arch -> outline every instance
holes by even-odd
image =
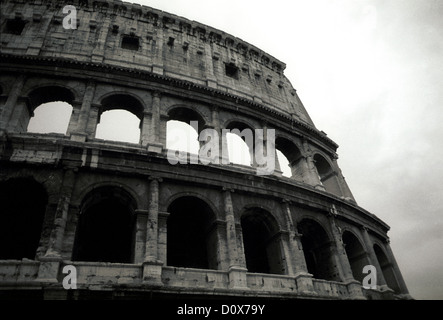
[[[321,183],[327,192],[329,192],[338,196],[342,196],[341,190],[337,176],[337,172],[333,168],[332,164],[325,157],[319,153],[315,153],[313,157],[315,166]]]
[[[86,195],[82,202],[76,233],[73,254],[73,260],[80,261],[88,261],[122,263],[129,263],[133,260],[134,232],[135,224],[134,211],[136,208],[136,202],[132,196],[122,188],[110,186],[103,186],[93,190]]]
[[[182,151],[193,154],[199,154],[200,145],[198,137],[198,133],[195,128],[184,122],[176,120],[167,120],[166,135],[166,148],[168,149]]]
[[[250,166],[253,165],[255,157],[254,154],[254,147],[255,133],[253,127],[249,124],[243,121],[231,120],[224,125],[226,129],[230,130],[230,132],[226,134],[227,145],[228,147],[229,160],[232,162]]]
[[[397,281],[393,267],[386,254],[380,245],[374,243],[373,248],[376,256],[380,266],[381,270],[386,282],[387,286],[393,290],[397,293],[400,293],[401,291],[400,287]]]
[[[210,208],[211,212],[215,215],[214,219],[218,219],[220,215],[219,209],[214,204],[209,197],[208,197],[203,194],[198,192],[188,191],[184,191],[182,192],[174,193],[173,195],[169,197],[167,201],[166,200],[162,206],[168,213],[168,207],[176,200],[180,198],[187,197],[197,198],[198,199],[204,202]]]
[[[197,133],[201,134],[200,132],[207,127],[208,122],[202,113],[189,106],[183,105],[173,105],[167,109],[168,120],[174,120],[184,122],[190,125],[190,121],[198,121],[198,128]]]
[[[325,229],[320,223],[310,218],[304,218],[298,223],[297,228],[298,232],[302,235],[301,240],[304,254],[307,266],[308,272],[312,274],[314,278],[327,280],[340,281],[339,275],[337,271],[337,267],[333,255],[334,245]]]
[[[100,114],[106,111],[114,110],[119,109],[125,110],[133,114],[142,121],[143,117],[143,113],[145,109],[144,104],[142,99],[135,95],[131,93],[121,92],[113,92],[104,95],[99,99],[101,106],[100,110]]]
[[[241,131],[244,129],[248,128],[254,132],[255,127],[250,121],[243,119],[228,119],[228,120],[224,122],[223,127],[227,129],[234,129],[236,128],[240,130]]]
[[[131,206],[135,210],[141,207],[142,200],[135,190],[126,184],[121,182],[109,181],[103,181],[101,182],[93,183],[81,189],[81,192],[72,197],[72,204],[77,206],[81,209],[82,205],[84,201],[87,197],[87,195],[92,194],[95,190],[99,190],[103,188],[113,188],[117,189],[119,188],[129,195],[128,199],[131,199]]]
[[[27,95],[28,99],[28,112],[22,112],[20,118],[21,130],[25,130],[29,132],[42,133],[57,133],[66,134],[73,109],[72,105],[75,99],[75,95],[71,89],[61,85],[48,84],[47,85],[35,87],[28,91]]]
[[[75,100],[75,95],[72,89],[66,87],[61,85],[55,84],[57,85],[53,85],[39,86],[30,90],[27,96],[29,98],[29,102],[30,110],[33,111],[39,106],[45,103],[58,101],[65,102],[72,105]]]
[[[244,249],[246,264],[248,272],[261,273],[286,274],[286,267],[283,262],[283,256],[281,248],[281,238],[278,236],[280,229],[276,220],[269,212],[261,208],[255,207],[250,207],[245,210],[241,216],[241,223]]]
[[[44,187],[33,178],[22,177],[24,178],[12,178],[6,181],[0,182],[0,259],[20,259],[25,258],[30,259],[34,259],[39,244],[48,198],[48,194]]]
[[[171,266],[180,267],[206,269],[218,269],[219,265],[217,232],[215,223],[216,217],[212,209],[206,202],[199,198],[194,196],[182,196],[174,200],[169,204],[168,209],[170,215],[167,220],[167,265]]]
[[[139,143],[141,134],[141,123],[144,113],[144,104],[139,98],[131,94],[125,93],[112,93],[101,97],[100,104],[101,105],[98,118],[95,137],[101,139],[134,143]]]
[[[198,154],[200,148],[199,135],[206,126],[206,121],[201,113],[188,106],[180,105],[174,105],[167,110],[168,117],[169,119],[166,124],[166,144],[168,149],[177,150],[193,154]],[[197,122],[196,124],[192,122]]]
[[[139,143],[141,134],[140,121],[136,115],[124,109],[115,109],[104,111],[100,116],[100,123],[97,124],[95,136],[96,139],[100,139],[123,142],[134,143]]]
[[[303,177],[305,169],[300,163],[301,160],[304,159],[301,152],[299,148],[295,143],[288,139],[281,136],[277,136],[275,142],[275,146],[276,150],[280,151],[285,158],[288,163],[288,165],[290,172],[290,176],[299,181],[303,181]],[[283,163],[280,163],[281,170],[284,171],[284,168],[282,168]],[[281,158],[279,156],[279,161]]]
[[[346,253],[349,261],[354,279],[358,280],[358,281],[362,282],[366,274],[363,274],[363,270],[364,266],[371,264],[370,263],[369,259],[365,250],[362,244],[356,235],[352,232],[348,230],[345,230],[342,235],[342,239],[344,244]]]
[[[73,108],[69,103],[65,102],[57,101],[42,104],[35,108],[33,115],[30,119],[27,128],[27,132],[36,133],[44,133],[42,134],[51,133],[66,134],[68,129],[69,123],[73,109]]]

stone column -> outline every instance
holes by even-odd
[[[151,132],[150,131],[150,127],[152,119],[152,113],[150,112],[144,111],[143,114],[143,118],[141,124],[141,128],[140,142],[143,147],[147,147],[150,140],[150,136]]]
[[[346,285],[351,298],[356,299],[365,299],[360,282],[354,279],[349,261],[346,252],[343,242],[341,232],[339,228],[336,224],[335,219],[338,213],[334,205],[330,212],[328,216],[332,233],[334,246],[333,251],[333,255],[335,256],[339,273],[342,280]]]
[[[167,130],[167,123],[169,120],[169,116],[166,114],[160,113],[160,119],[159,138],[159,144],[164,148],[166,148]]]
[[[148,151],[150,152],[161,153],[164,146],[161,142],[160,135],[161,130],[160,125],[161,121],[160,117],[161,97],[160,92],[153,92],[151,118],[148,140],[149,141],[148,146]]]
[[[376,269],[377,271],[377,287],[381,290],[386,290],[388,289],[386,281],[384,277],[383,272],[373,247],[373,243],[370,238],[368,231],[368,228],[363,226],[361,229],[362,231],[363,236],[364,244],[366,248],[366,252],[368,253],[370,262]]]
[[[45,256],[38,258],[41,261],[38,275],[36,281],[51,282],[58,282],[57,278],[62,257],[61,255],[66,227],[70,203],[75,183],[75,174],[78,170],[75,168],[65,168],[63,179],[60,191],[59,199],[54,219],[54,225],[51,231],[47,250]]]
[[[8,126],[9,120],[14,111],[18,99],[21,94],[24,84],[26,80],[26,76],[24,74],[20,74],[15,80],[11,90],[8,95],[7,101],[3,107],[0,111],[0,131],[9,129]]]
[[[321,181],[319,175],[315,162],[312,155],[310,154],[306,156],[307,170],[309,177],[310,184],[316,189],[324,191],[326,190]]]
[[[163,261],[163,265],[167,265],[167,224],[168,218],[171,214],[167,212],[159,212],[158,219],[158,246],[157,250],[158,254],[158,260]]]
[[[163,180],[158,177],[150,177],[150,188],[149,186],[150,200],[148,210],[148,215],[146,229],[146,234],[145,257],[143,264],[143,281],[153,283],[161,283],[161,274],[163,262],[158,259],[158,230],[159,208],[159,183]]]
[[[282,176],[283,172],[281,168],[277,153],[277,149],[275,149],[275,164],[274,175],[281,176]]]
[[[230,130],[229,129],[225,129],[220,127],[220,133],[219,137],[220,141],[220,154],[221,158],[220,158],[222,166],[223,165],[229,165],[230,163],[228,146],[227,139],[227,134]]]
[[[224,202],[225,220],[226,218],[227,245],[229,256],[229,287],[232,289],[247,289],[247,280],[246,275],[247,269],[245,264],[240,258],[240,254],[238,245],[237,241],[238,241],[236,226],[231,194],[235,190],[223,188]]]
[[[148,214],[148,210],[140,209],[135,210],[136,220],[136,232],[135,236],[134,257],[134,263],[138,264],[142,264],[145,259],[146,235],[146,229]]]
[[[97,125],[99,124],[100,120],[100,113],[101,105],[93,104],[90,107],[89,114],[89,118],[87,122],[86,133],[88,139],[94,139],[96,134]]]
[[[385,248],[387,252],[389,261],[390,261],[393,269],[396,280],[400,290],[401,294],[406,298],[412,299],[409,294],[406,284],[400,270],[398,265],[391,248],[390,245],[390,240],[386,238],[385,244]]]
[[[66,135],[71,137],[72,140],[72,134],[76,132],[77,127],[79,120],[81,109],[82,103],[78,101],[73,101],[71,104],[73,109],[71,115],[70,119],[66,133]]]
[[[319,190],[325,191],[325,189],[321,182],[313,157],[312,152],[306,139],[303,142],[304,156],[305,160],[301,159],[300,164],[302,167],[302,173],[303,181],[308,184]]]
[[[78,120],[74,130],[71,134],[71,140],[79,141],[84,142],[88,136],[87,132],[89,117],[90,117],[91,105],[94,97],[96,85],[95,81],[89,80],[86,87],[78,117]],[[94,134],[95,134],[95,129],[93,130]],[[71,123],[70,126],[71,128]]]
[[[287,199],[283,199],[282,203],[282,207],[285,217],[287,228],[289,232],[289,248],[290,250],[287,256],[288,264],[290,263],[290,267],[288,269],[290,275],[294,276],[298,287],[300,292],[313,295],[315,291],[313,287],[312,274],[309,274],[308,271],[304,254],[301,241],[301,234],[298,233],[295,225],[292,218],[292,214],[290,206],[291,202]]]
[[[343,282],[347,282],[353,280],[352,270],[350,266],[349,262],[344,246],[339,229],[338,228],[335,221],[335,214],[329,214],[328,216],[333,238],[333,244],[335,248],[334,253],[336,255],[337,265],[340,277]]]
[[[254,162],[257,166],[257,173],[262,175],[266,175],[275,174],[276,165],[276,161],[275,140],[275,133],[272,129],[268,129],[267,124],[265,121],[262,125],[262,135],[258,135],[258,131],[254,133],[255,142],[254,147]],[[257,159],[261,157],[263,159]]]
[[[7,130],[11,132],[26,132],[28,124],[30,119],[33,115],[33,113],[30,109],[30,105],[28,97],[18,97],[18,98],[12,112],[7,125]]]
[[[225,165],[230,163],[229,160],[228,148],[226,134],[226,130],[224,133],[223,131],[220,124],[219,113],[219,109],[217,106],[213,106],[211,112],[212,127],[218,132],[219,136],[219,164]]]

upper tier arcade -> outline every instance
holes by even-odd
[[[119,1],[61,1],[36,0],[32,1],[9,1],[2,5],[2,9],[9,14],[2,37],[1,49],[2,53],[44,57],[54,57],[135,69],[186,81],[250,100],[310,126],[314,125],[291,84],[284,74],[285,64],[251,44],[224,32],[188,19],[145,6]],[[70,4],[77,8],[77,29],[67,30],[63,28],[63,19],[68,15],[63,13],[63,7]]]
[[[408,299],[409,293],[389,244],[387,224],[357,204],[338,165],[337,144],[316,128],[284,72],[285,64],[242,40],[208,26],[148,7],[119,1],[0,0],[0,295],[62,299],[187,297],[285,299]],[[132,127],[117,116],[109,129],[120,136],[135,128],[134,142],[99,136],[99,130],[112,112],[122,112],[134,119]],[[65,266],[76,268],[78,289],[67,291],[63,284]],[[66,28],[66,5],[75,5],[77,16],[75,29]],[[58,131],[47,128],[58,120],[55,114],[67,109],[65,129]],[[377,272],[371,290],[364,286],[365,268],[370,264]],[[198,138],[194,139],[170,129],[179,123],[189,127]],[[196,148],[183,151],[175,163],[176,145],[171,145],[172,136],[181,148],[192,141]],[[245,163],[233,161],[232,153],[249,155]],[[31,124],[39,121],[45,132],[33,131]],[[228,138],[237,138],[243,148],[232,147]],[[40,113],[48,104],[52,105],[51,113]],[[262,174],[264,165],[271,169]]]

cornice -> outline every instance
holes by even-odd
[[[158,83],[170,85],[176,87],[202,93],[226,100],[255,109],[259,109],[273,116],[298,127],[315,137],[332,149],[336,150],[338,146],[334,141],[328,138],[325,134],[313,127],[307,124],[279,111],[252,100],[237,96],[233,94],[221,90],[198,84],[189,81],[158,74],[143,70],[116,66],[103,63],[97,63],[84,61],[80,61],[66,58],[60,58],[24,55],[17,55],[0,53],[1,64],[14,63],[20,64],[30,63],[34,64],[37,63],[44,66],[55,66],[61,68],[76,68],[105,73],[114,72],[118,72],[128,74],[132,77],[136,76],[141,79],[154,81]]]

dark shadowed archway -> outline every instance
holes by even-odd
[[[169,205],[168,210],[170,214],[167,221],[167,265],[171,266],[182,267],[206,269],[218,269],[217,246],[217,235],[213,224],[215,220],[215,216],[209,205],[204,201],[196,197],[190,196],[184,196],[175,200]]]
[[[46,191],[43,186],[31,178],[14,178],[0,183],[0,259],[20,259],[24,258],[31,259],[35,258],[36,251],[39,244],[48,198]]]
[[[367,255],[362,245],[356,236],[352,233],[348,231],[345,231],[342,237],[346,252],[352,271],[354,279],[358,280],[358,281],[362,282],[366,274],[363,273],[364,266],[369,265],[369,260]]]
[[[279,228],[277,222],[271,214],[265,210],[260,208],[248,208],[242,216],[241,221],[244,249],[247,268],[249,272],[260,273],[285,274],[286,270],[282,259],[281,244],[281,240],[278,234]]]
[[[325,230],[319,223],[311,219],[305,218],[298,225],[298,232],[302,234],[301,240],[308,270],[309,273],[313,274],[314,278],[328,280],[333,280],[340,281],[340,279],[336,264],[333,258],[334,243],[330,239]]]
[[[78,223],[74,248],[73,260],[80,261],[92,261],[122,263],[129,263],[133,260],[134,215],[135,203],[131,196],[124,190],[118,187],[101,187],[90,192],[84,199]]]
[[[385,279],[387,286],[396,292],[400,294],[401,290],[400,287],[397,281],[393,267],[384,251],[383,250],[379,245],[375,244],[373,246],[377,259],[382,270],[381,270]]]

